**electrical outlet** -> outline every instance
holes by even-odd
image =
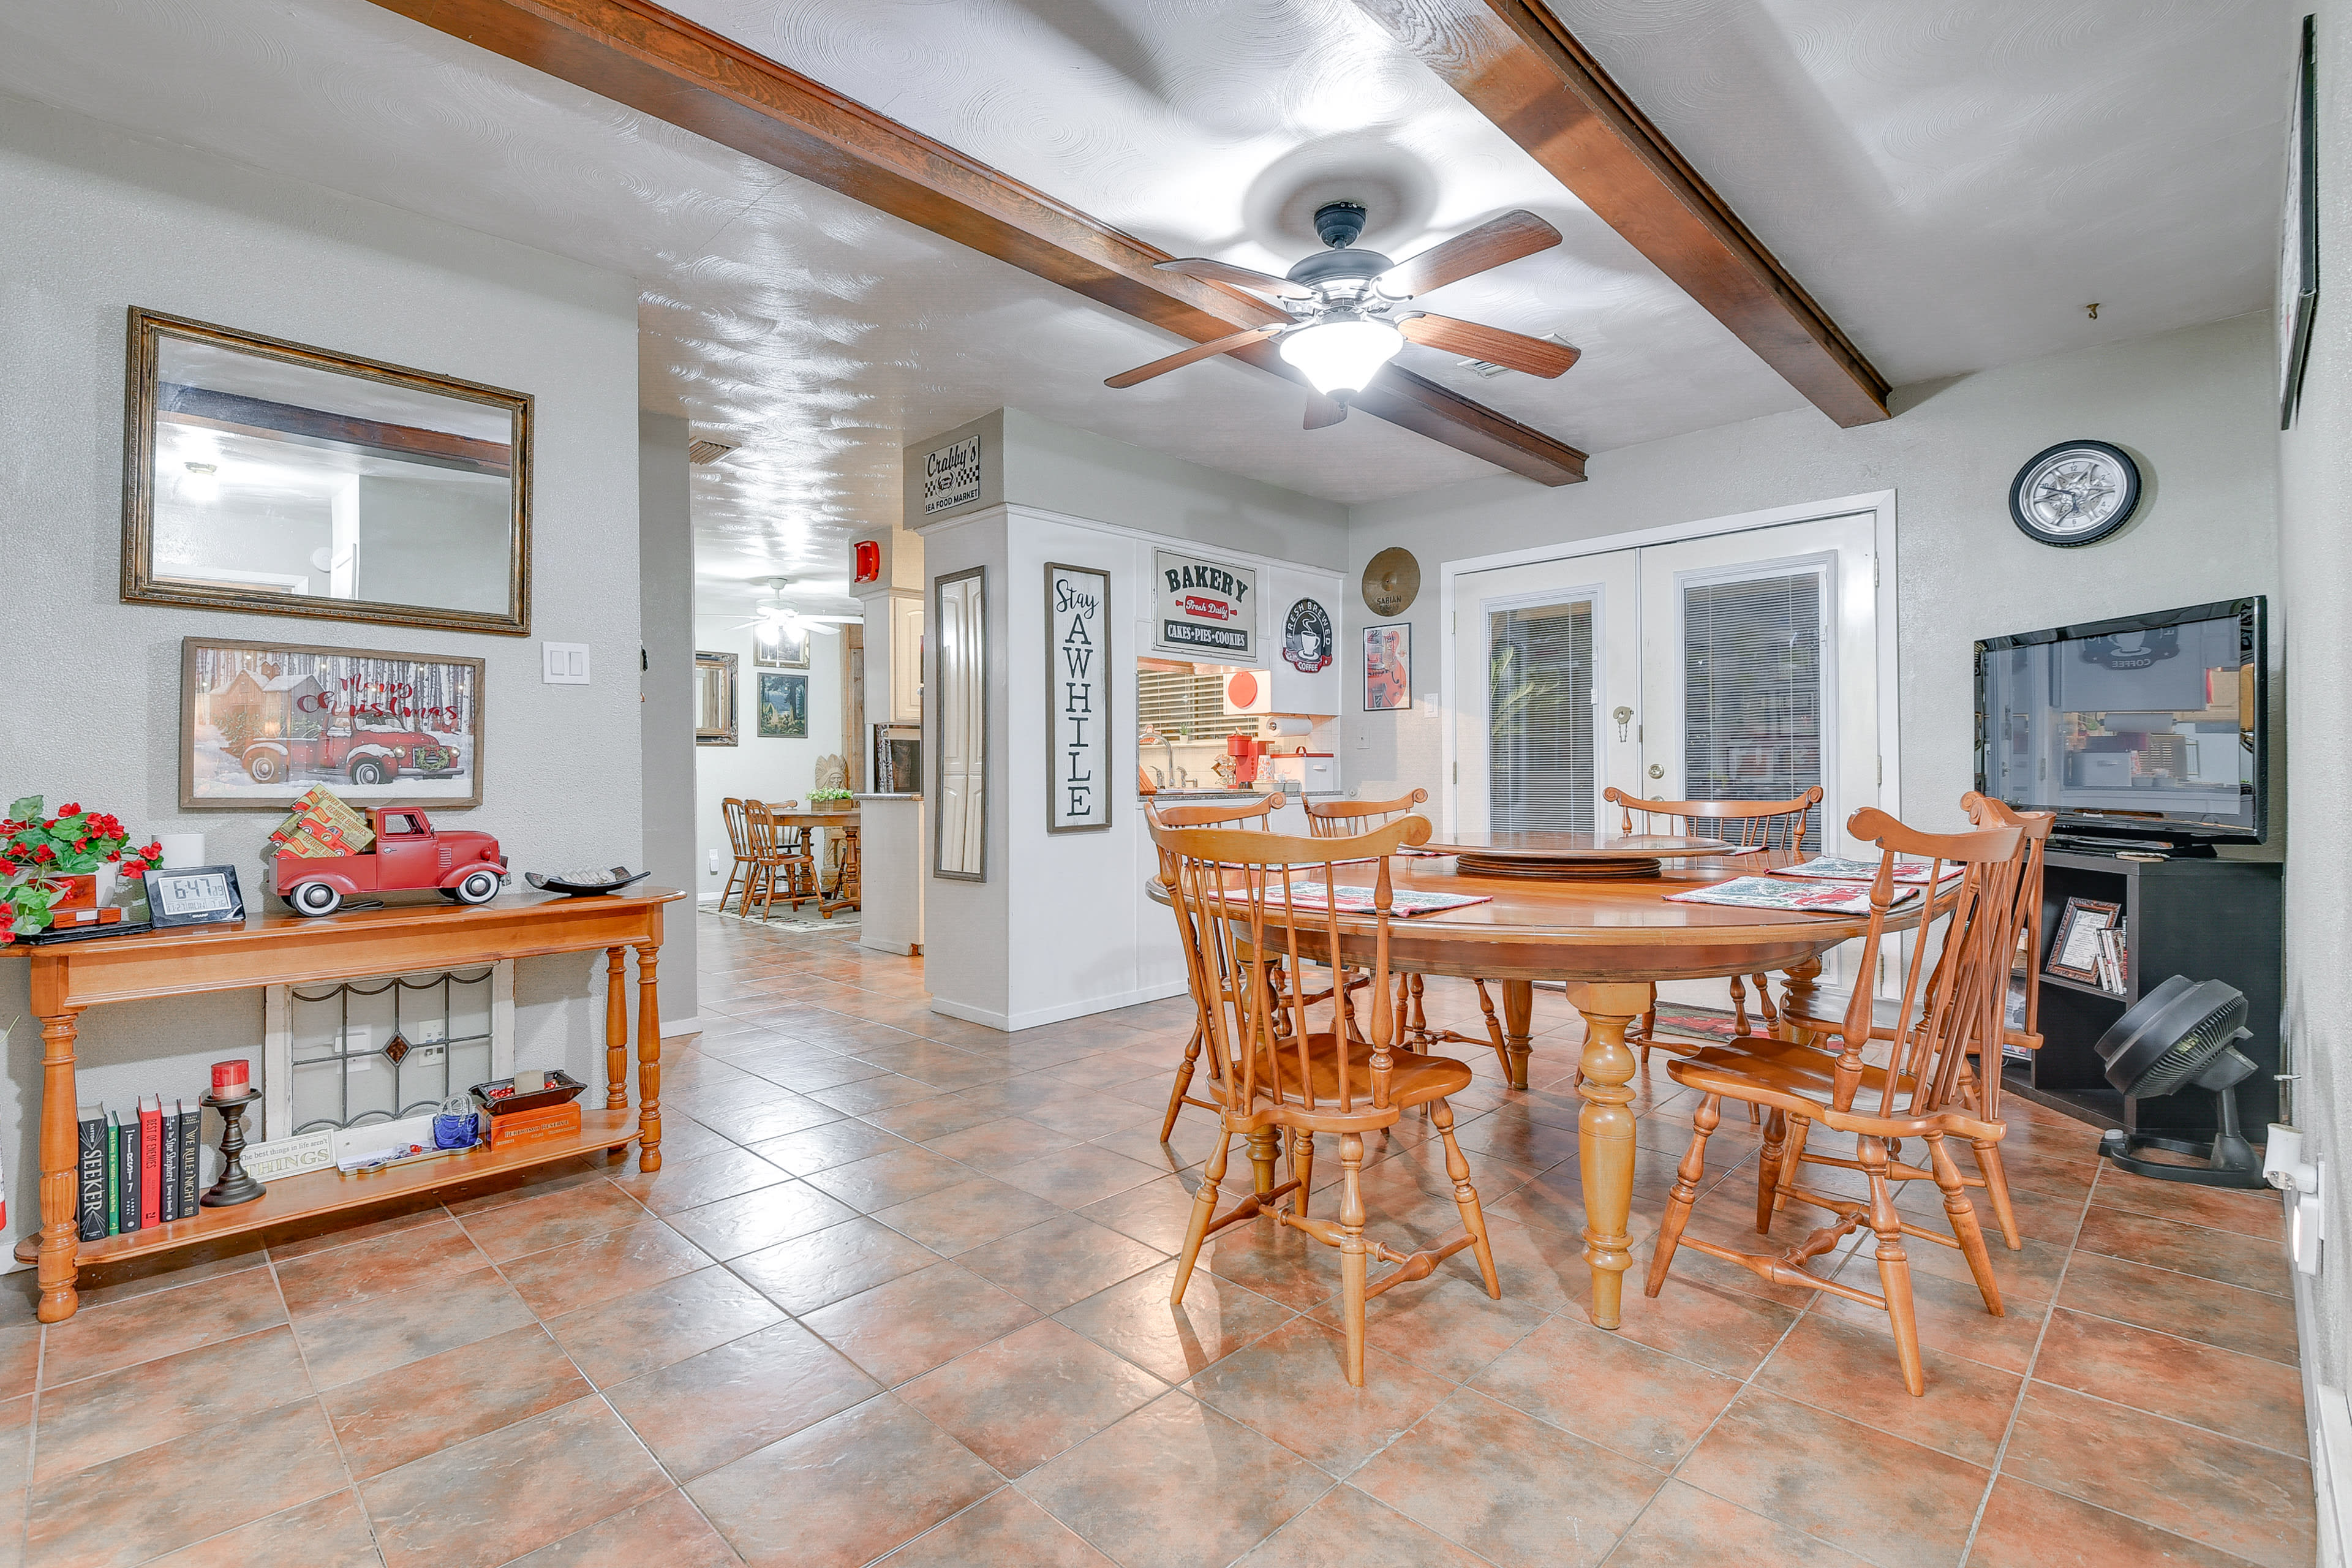
[[[437,1045],[446,1042],[447,1036],[447,1025],[442,1020],[419,1021],[404,1030],[404,1037],[412,1046]]]
[[[720,853],[715,849],[709,852],[709,873],[715,875],[720,871]]]

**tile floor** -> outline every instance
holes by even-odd
[[[1368,1388],[1349,1391],[1337,1369],[1335,1255],[1265,1223],[1218,1243],[1181,1311],[1164,1299],[1205,1137],[1192,1111],[1168,1149],[1155,1136],[1186,1007],[1172,1001],[1008,1037],[929,1013],[917,963],[704,915],[703,1035],[669,1044],[664,1169],[583,1163],[520,1185],[98,1283],[79,1317],[45,1333],[17,1299],[0,1321],[0,1427],[11,1436],[0,1558],[37,1564],[1496,1564],[2272,1565],[2308,1564],[2315,1541],[2292,1315],[2272,1202],[2142,1182],[2095,1165],[2090,1130],[2013,1101],[2009,1148],[2027,1247],[1996,1256],[2010,1313],[1986,1317],[1953,1254],[1915,1247],[1930,1389],[1904,1395],[1880,1318],[1685,1254],[1660,1300],[1632,1298],[1622,1334],[1584,1322],[1571,1060],[1579,1026],[1557,995],[1540,994],[1534,1091],[1502,1092],[1489,1058],[1458,1107],[1506,1280],[1500,1303],[1475,1289],[1466,1256],[1376,1302]],[[1382,1142],[1365,1176],[1376,1225],[1420,1237],[1453,1223],[1441,1164],[1412,1124]],[[1688,1129],[1662,1059],[1644,1080],[1636,1226],[1652,1227]],[[1747,1228],[1754,1188],[1747,1164],[1724,1168],[1694,1225],[1730,1237]],[[1716,1145],[1731,1160],[1757,1144],[1730,1120]],[[1465,989],[1432,988],[1438,1012],[1472,1014]],[[1868,1276],[1872,1260],[1848,1246],[1829,1265]]]

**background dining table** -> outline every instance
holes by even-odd
[[[1630,1218],[1635,1157],[1633,1078],[1637,1064],[1625,1031],[1650,1006],[1654,983],[1786,972],[1791,1004],[1809,1012],[1823,953],[1864,933],[1868,917],[1672,901],[1670,895],[1801,862],[1808,852],[1769,851],[1668,861],[1648,876],[1601,881],[1464,875],[1452,857],[1400,855],[1391,861],[1394,889],[1481,898],[1485,902],[1391,921],[1389,963],[1393,970],[1501,983],[1511,1088],[1526,1089],[1534,984],[1561,981],[1586,1026],[1580,1064],[1580,1167],[1587,1223],[1585,1258],[1591,1273],[1591,1321],[1605,1330],[1619,1327],[1622,1277],[1631,1265]],[[1339,962],[1368,965],[1371,955],[1371,921],[1341,916]],[[1300,952],[1328,963],[1320,916],[1299,922]],[[1889,922],[1898,930],[1916,924],[1919,900],[1907,917]],[[1164,904],[1166,891],[1154,878],[1150,892]]]
[[[824,882],[824,856],[819,846],[811,849],[819,868],[818,908],[821,915],[828,916],[844,909],[852,910],[859,908],[860,856],[846,847],[830,889]],[[770,803],[772,817],[779,826],[842,833],[845,838],[859,832],[861,813],[856,806],[844,810],[818,810]]]

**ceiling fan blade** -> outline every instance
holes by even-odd
[[[1304,428],[1310,430],[1322,428],[1340,423],[1347,417],[1347,406],[1336,399],[1310,390],[1305,416]]]
[[[1552,225],[1529,211],[1514,210],[1395,265],[1372,281],[1374,289],[1393,299],[1419,295],[1559,244],[1562,237]]]
[[[1170,271],[1204,280],[1232,285],[1278,299],[1315,299],[1315,290],[1306,285],[1246,268],[1206,258],[1175,258],[1155,264],[1155,269]]]
[[[1430,313],[1421,313],[1398,321],[1398,329],[1409,341],[1546,379],[1556,378],[1575,363],[1581,353],[1574,347],[1501,329]]]
[[[1270,325],[1236,333],[1208,342],[1196,344],[1164,358],[1106,379],[1106,387],[1124,389],[1185,365],[1260,342],[1286,329],[1280,325]]]

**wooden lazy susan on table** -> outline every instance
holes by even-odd
[[[1666,862],[1740,854],[1740,846],[1717,838],[1654,835],[1523,831],[1464,833],[1433,839],[1423,847],[1433,854],[1455,856],[1462,875],[1546,880],[1609,880],[1655,878]]]

